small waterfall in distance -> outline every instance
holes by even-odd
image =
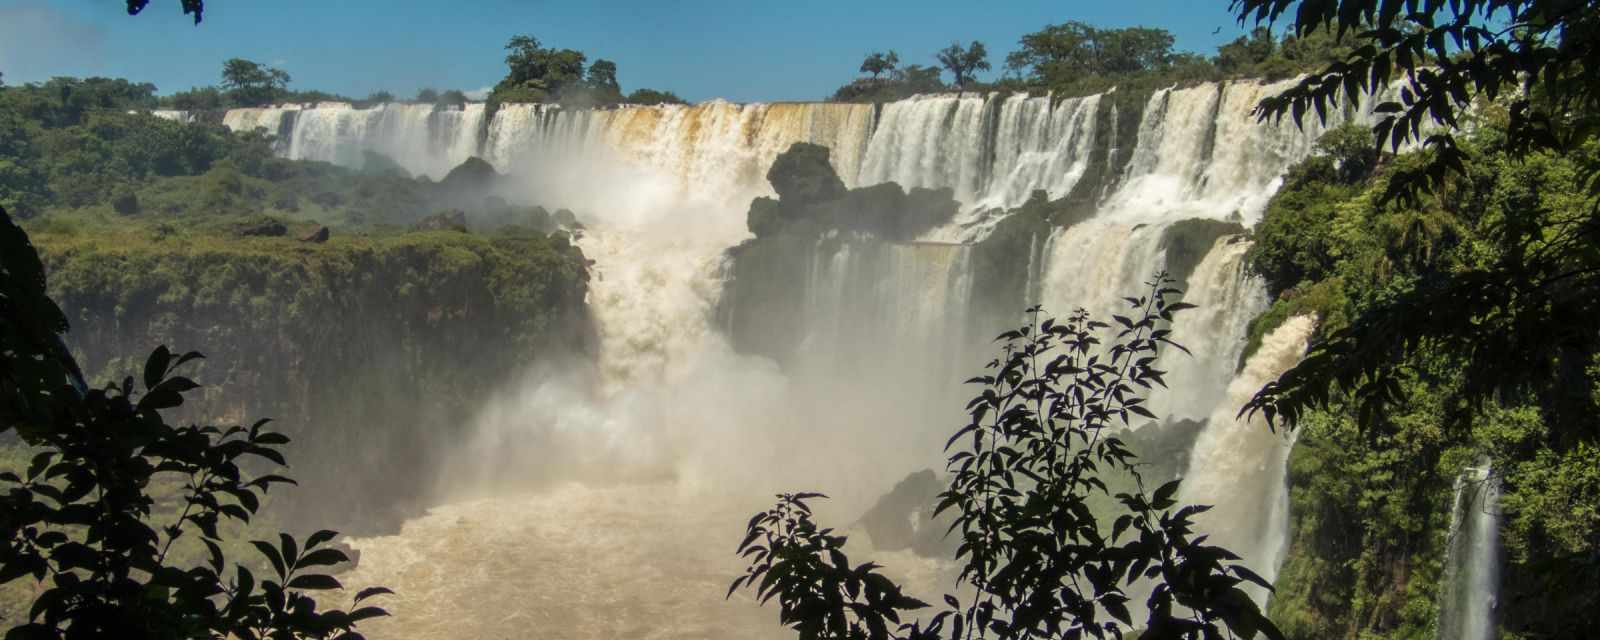
[[[1437,639],[1442,640],[1492,640],[1496,635],[1496,612],[1499,587],[1501,553],[1499,536],[1500,518],[1499,506],[1500,482],[1486,461],[1477,466],[1464,469],[1456,481],[1444,582],[1441,595]]]
[[[234,131],[261,129],[278,137],[280,155],[292,159],[322,161],[359,168],[364,162],[363,152],[381,153],[394,160],[410,173],[439,179],[466,159],[478,154],[478,132],[485,114],[483,103],[470,103],[458,108],[423,104],[387,103],[359,110],[348,103],[320,103],[313,106],[288,105],[266,108],[228,110],[223,124]]]

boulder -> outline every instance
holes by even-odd
[[[1168,418],[1160,422],[1150,421],[1123,434],[1123,441],[1145,467],[1141,472],[1147,485],[1154,487],[1178,478],[1187,471],[1190,455],[1195,443],[1207,424],[1207,420],[1196,420],[1184,418]]]
[[[122,215],[133,215],[139,213],[141,209],[140,203],[136,193],[131,190],[121,190],[114,195],[111,203],[114,211]]]
[[[498,173],[491,164],[475,156],[469,158],[454,168],[438,183],[449,191],[482,193],[490,189],[499,177]]]
[[[758,197],[752,201],[747,214],[747,225],[749,230],[758,237],[769,235],[779,231],[784,225],[785,221],[781,205],[777,200],[767,197]]]
[[[1166,252],[1166,269],[1175,280],[1179,289],[1188,289],[1188,278],[1220,237],[1245,234],[1246,230],[1240,223],[1208,219],[1185,219],[1167,226],[1163,231],[1159,246]]]
[[[333,548],[344,552],[348,559],[347,561],[328,566],[325,573],[334,574],[342,573],[357,568],[361,557],[361,552],[353,547],[345,540],[335,541],[318,548]]]
[[[952,519],[948,513],[935,520],[932,516],[939,495],[946,487],[932,470],[923,470],[912,474],[900,482],[860,518],[859,523],[866,529],[875,549],[883,551],[910,550],[925,557],[950,558],[959,544],[957,536],[945,536]]]
[[[330,237],[331,233],[328,227],[320,225],[310,233],[300,239],[302,242],[317,243],[326,243]]]
[[[830,151],[827,147],[806,143],[796,143],[778,156],[767,174],[767,178],[785,205],[798,207],[839,198],[846,192],[845,186],[829,162]]]
[[[551,214],[541,206],[532,206],[524,211],[523,217],[525,224],[535,229],[546,231],[553,229],[553,223]]]
[[[906,194],[898,184],[889,182],[846,191],[832,201],[812,206],[817,212],[812,217],[834,228],[867,232],[886,238],[895,238],[898,219],[906,204]]]

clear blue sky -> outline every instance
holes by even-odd
[[[954,40],[986,42],[996,68],[1022,35],[1052,23],[1079,20],[1103,26],[1157,26],[1174,32],[1180,49],[1211,53],[1217,44],[1243,33],[1227,12],[1227,0],[1129,0],[1113,3],[1084,0],[885,0],[731,0],[613,0],[606,2],[519,0],[208,0],[205,20],[198,28],[180,14],[179,0],[155,0],[141,17],[126,17],[121,0],[0,0],[0,71],[8,84],[36,81],[59,75],[122,77],[155,83],[163,93],[217,82],[222,59],[240,57],[268,63],[291,72],[293,88],[326,90],[359,97],[380,88],[407,97],[423,86],[472,90],[490,86],[504,73],[502,46],[512,34],[530,33],[549,46],[572,48],[617,62],[625,91],[644,86],[672,90],[691,101],[720,97],[737,101],[821,99],[854,75],[864,53],[880,49],[897,49],[904,62],[932,64],[933,52]]]

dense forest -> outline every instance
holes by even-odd
[[[787,494],[748,524],[749,572],[730,588],[778,600],[780,621],[808,637],[1121,637],[1113,619],[1150,637],[1445,638],[1465,494],[1493,490],[1503,561],[1492,606],[1493,638],[1571,638],[1600,626],[1600,343],[1590,323],[1600,288],[1593,232],[1600,212],[1595,2],[1413,3],[1236,1],[1233,9],[1251,32],[1207,55],[1177,50],[1170,31],[1061,22],[1021,36],[1016,51],[992,64],[984,42],[953,43],[922,65],[876,50],[827,102],[881,104],[940,91],[1105,99],[1090,118],[1111,136],[1095,139],[1075,187],[984,214],[1001,222],[969,249],[976,326],[1003,325],[1031,300],[1038,242],[1090,221],[1129,165],[1142,107],[1167,90],[1212,82],[1290,82],[1257,109],[1263,126],[1288,118],[1308,126],[1357,96],[1388,102],[1376,123],[1332,126],[1287,174],[1254,226],[1229,218],[1187,220],[1162,232],[1166,272],[1129,298],[1128,316],[1037,318],[1001,336],[1000,356],[978,378],[969,421],[949,442],[948,487],[937,497],[959,539],[964,593],[913,624],[911,611],[930,608],[868,564],[849,565],[842,535],[812,520],[813,493]],[[422,89],[411,99],[290,90],[290,72],[236,57],[222,63],[221,84],[160,95],[152,84],[95,77],[0,86],[0,188],[5,366],[0,371],[8,529],[0,613],[47,638],[138,623],[149,636],[333,637],[381,610],[314,612],[329,576],[295,574],[296,567],[349,566],[323,525],[358,534],[391,532],[429,506],[440,457],[503,383],[530,369],[595,361],[592,260],[579,245],[599,212],[564,210],[477,156],[433,180],[376,151],[342,164],[286,159],[274,132],[229,130],[222,112],[285,103],[347,102],[362,110],[400,101],[448,112],[473,103],[463,91]],[[1143,389],[1185,385],[1150,364],[1186,337],[1167,338],[1182,292],[1207,249],[1236,237],[1268,298],[1237,361],[1240,370],[1274,331],[1303,317],[1315,320],[1308,357],[1259,391],[1240,416],[1264,415],[1294,441],[1288,460],[1290,541],[1263,610],[1245,592],[1263,579],[1191,529],[1202,508],[1176,499],[1183,467],[1151,457],[1177,445],[1099,434],[1151,418]],[[951,188],[845,185],[826,147],[801,142],[778,156],[765,176],[774,196],[754,199],[744,216],[751,237],[726,251],[727,289],[717,304],[733,348],[786,364],[811,349],[792,275],[814,269],[817,248],[930,247],[923,235],[967,213]],[[551,104],[575,111],[684,103],[670,91],[621,88],[616,63],[521,35],[505,44],[507,75],[484,97],[487,124],[502,105]],[[273,416],[287,433],[182,430],[183,421],[248,423]],[[287,455],[297,482],[347,491],[316,496],[261,480]],[[243,543],[274,528],[314,533],[257,546]],[[73,440],[139,427],[142,441]],[[150,482],[166,470],[227,483]],[[92,386],[142,372],[143,389]],[[205,353],[200,358],[142,351],[164,344]],[[180,527],[160,531],[149,522],[177,514]],[[1119,323],[1102,346],[1097,321]],[[59,532],[89,531],[85,545]]]

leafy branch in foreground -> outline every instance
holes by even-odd
[[[1283,23],[1294,34],[1328,33],[1351,45],[1350,54],[1257,106],[1259,118],[1323,116],[1341,102],[1378,98],[1375,144],[1396,149],[1405,141],[1424,142],[1422,153],[1404,155],[1378,174],[1384,185],[1373,196],[1373,208],[1383,213],[1416,214],[1419,233],[1446,213],[1479,230],[1481,254],[1450,268],[1422,263],[1343,327],[1330,327],[1302,362],[1262,389],[1242,413],[1260,412],[1273,424],[1287,424],[1346,395],[1354,396],[1362,428],[1381,427],[1381,414],[1405,400],[1401,382],[1413,373],[1418,362],[1440,354],[1458,360],[1464,383],[1460,395],[1477,410],[1491,402],[1536,398],[1562,445],[1597,441],[1582,368],[1600,352],[1600,336],[1591,327],[1600,292],[1600,259],[1594,251],[1600,224],[1600,1],[1578,0],[1231,0],[1230,7],[1241,22]],[[1553,161],[1572,171],[1529,189],[1508,188],[1504,175],[1524,175]]]
[[[1273,24],[1285,18],[1288,30],[1298,37],[1332,31],[1339,40],[1349,38],[1353,48],[1347,57],[1301,79],[1293,88],[1262,101],[1256,112],[1263,120],[1291,115],[1298,124],[1310,111],[1323,118],[1343,100],[1356,101],[1384,89],[1397,77],[1402,81],[1398,97],[1374,108],[1381,116],[1373,130],[1377,144],[1397,148],[1406,141],[1423,141],[1432,152],[1430,164],[1395,176],[1388,195],[1414,200],[1418,192],[1439,187],[1448,173],[1464,174],[1468,158],[1452,133],[1462,128],[1462,118],[1476,98],[1509,99],[1508,145],[1522,152],[1574,149],[1600,130],[1600,77],[1596,77],[1600,55],[1600,2],[1586,0],[1230,0],[1230,8],[1242,23]],[[1441,122],[1445,129],[1425,136],[1425,127]]]
[[[1126,298],[1131,316],[1114,315],[1117,333],[1107,346],[1098,336],[1111,326],[1094,320],[1081,309],[1060,323],[1031,308],[1031,323],[1001,335],[1002,356],[988,365],[992,372],[968,381],[983,390],[968,404],[970,421],[948,440],[950,485],[940,496],[939,512],[954,510],[951,534],[959,533],[960,584],[970,602],[946,594],[946,609],[923,621],[900,623],[901,612],[926,608],[868,563],[852,567],[842,549],[846,539],[816,525],[805,502],[820,494],[784,494],[773,509],[753,517],[739,551],[754,560],[745,575],[733,581],[729,595],[743,587],[763,602],[778,597],[781,623],[797,630],[803,640],[819,638],[923,639],[1120,637],[1137,628],[1145,638],[1283,637],[1244,590],[1245,582],[1271,589],[1264,579],[1235,562],[1239,557],[1194,535],[1192,518],[1210,507],[1177,505],[1177,480],[1147,494],[1140,479],[1136,457],[1116,434],[1135,417],[1154,418],[1145,406],[1147,393],[1165,380],[1154,364],[1160,347],[1184,349],[1170,339],[1171,314],[1193,306],[1168,300],[1179,293],[1163,273],[1150,283],[1149,296]],[[1112,495],[1106,480],[1131,478],[1134,491],[1114,494],[1121,513],[1094,514],[1091,497]],[[1131,594],[1148,594],[1140,607]]]
[[[266,419],[247,427],[173,426],[162,415],[200,385],[175,372],[199,353],[176,354],[161,346],[145,361],[140,394],[132,377],[99,389],[86,389],[59,336],[67,327],[58,307],[45,294],[44,272],[26,234],[0,209],[0,433],[14,429],[23,443],[36,452],[24,473],[0,472],[0,584],[31,578],[42,587],[25,620],[18,620],[5,639],[118,637],[141,638],[360,638],[353,628],[360,620],[388,614],[378,607],[321,610],[307,591],[343,588],[336,578],[314,570],[349,561],[344,551],[324,545],[337,534],[320,530],[301,543],[283,533],[277,543],[254,541],[275,574],[259,581],[244,565],[236,565],[230,579],[218,526],[227,521],[249,522],[272,484],[293,482],[284,476],[251,474],[256,458],[282,467],[286,436],[264,430]],[[174,522],[157,522],[152,488],[171,478],[182,479],[181,507]],[[210,559],[197,567],[178,566],[168,552],[189,532],[196,532]],[[389,590],[379,587],[357,593],[354,605]]]

